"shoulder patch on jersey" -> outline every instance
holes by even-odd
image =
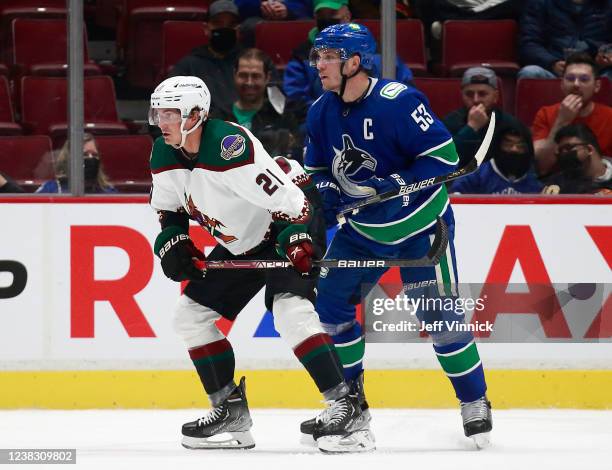
[[[253,163],[254,159],[254,152],[253,143],[246,132],[242,127],[217,119],[211,119],[207,123],[200,147],[200,151],[196,167],[214,171],[224,171],[241,166]]]
[[[379,92],[381,97],[388,99],[395,99],[400,93],[408,88],[408,86],[404,84],[396,82],[392,82],[385,85]]]
[[[155,174],[174,169],[182,169],[186,168],[175,155],[176,150],[172,146],[165,144],[163,137],[159,137],[155,140],[150,158],[150,164],[151,172]]]
[[[224,136],[221,142],[221,152],[220,154],[223,159],[228,160],[238,157],[243,154],[246,148],[246,139],[242,135],[236,134]]]

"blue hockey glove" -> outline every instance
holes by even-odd
[[[341,201],[341,193],[339,187],[333,181],[325,180],[317,182],[316,186],[321,196],[324,212],[324,216],[327,228],[330,228],[338,224],[336,216],[337,214],[337,209]]]

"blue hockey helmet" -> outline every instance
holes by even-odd
[[[376,52],[376,41],[368,28],[360,24],[354,23],[345,23],[330,26],[324,29],[316,36],[310,56],[310,65],[316,66],[316,62],[320,52],[324,50],[337,50],[340,54],[340,60],[346,60],[354,55],[359,54],[361,61],[361,67],[366,70],[372,70],[374,63],[374,56]]]

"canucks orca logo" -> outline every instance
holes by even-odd
[[[332,172],[346,194],[353,197],[363,197],[375,194],[375,190],[371,188],[357,185],[359,183],[365,181],[373,176],[377,165],[377,160],[364,150],[357,148],[354,144],[349,135],[343,133],[343,147],[340,151],[334,147],[335,156],[332,163]]]

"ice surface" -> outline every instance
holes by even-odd
[[[373,430],[377,439],[377,450],[368,454],[334,455],[321,454],[317,449],[300,444],[299,422],[314,415],[314,410],[257,410],[251,410],[254,423],[252,431],[257,447],[251,450],[188,450],[180,447],[180,427],[183,422],[194,420],[203,414],[203,410],[112,410],[66,411],[30,410],[0,411],[0,448],[77,448],[77,468],[113,470],[121,469],[140,470],[174,469],[221,470],[231,468],[236,470],[309,469],[425,470],[462,469],[486,470],[549,469],[612,469],[612,411],[552,410],[493,410],[494,426],[492,448],[476,451],[472,441],[463,436],[459,410],[373,410]],[[30,467],[38,469],[47,467],[38,465]]]

